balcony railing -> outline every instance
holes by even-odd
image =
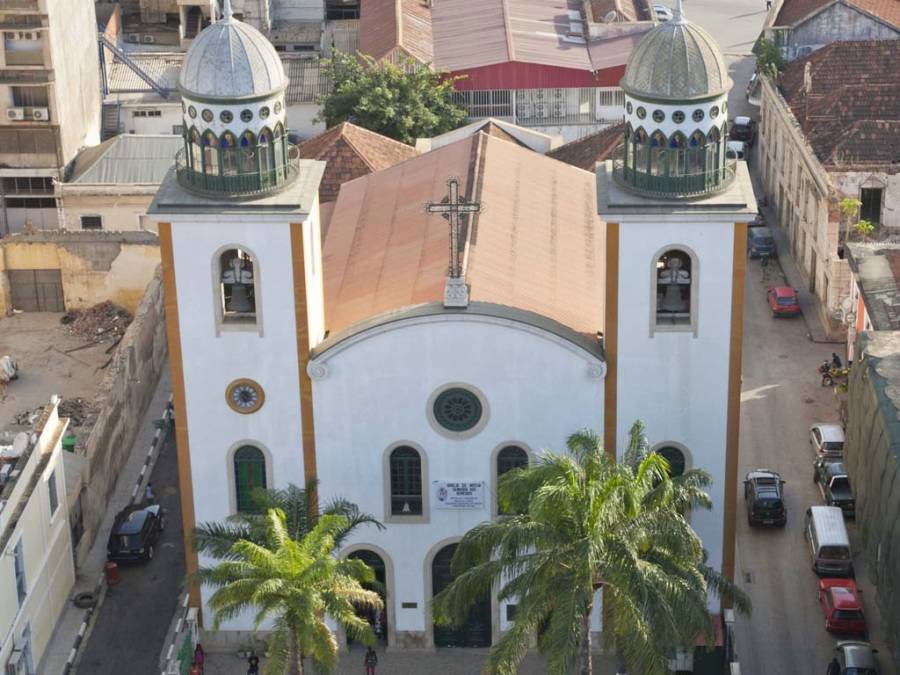
[[[249,197],[266,194],[281,189],[296,179],[299,174],[299,157],[288,158],[285,164],[269,169],[247,172],[225,172],[218,174],[206,173],[193,169],[187,162],[184,150],[180,150],[175,157],[176,177],[180,185],[191,192],[218,198],[227,197]],[[288,147],[288,155],[292,154],[293,145]]]
[[[40,4],[39,0],[3,0],[1,9],[5,12],[20,11],[24,11],[38,13],[40,12]]]
[[[637,193],[652,197],[688,198],[705,196],[719,192],[727,188],[736,176],[736,161],[730,160],[724,166],[699,173],[676,175],[654,175],[626,167],[623,160],[615,160],[613,174],[615,180],[625,188]]]

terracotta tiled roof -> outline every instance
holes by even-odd
[[[448,226],[443,219],[425,214],[422,204],[445,196],[447,177],[459,176],[461,192],[486,204],[486,211],[473,219],[465,234],[465,274],[471,300],[510,306],[538,313],[578,332],[592,335],[603,328],[605,262],[604,227],[596,213],[595,178],[592,174],[480,132],[403,163],[345,184],[334,206],[324,247],[326,326],[332,334],[383,313],[409,306],[442,300],[448,264]]]
[[[399,50],[423,64],[431,63],[433,59],[432,18],[428,0],[363,0],[360,4],[359,35],[359,51],[378,60],[394,58],[395,50]]]
[[[415,148],[348,122],[344,122],[300,144],[298,148],[301,158],[321,160],[326,162],[325,172],[319,189],[320,201],[327,202],[335,199],[342,184],[355,178],[386,168],[417,155]]]
[[[826,166],[846,168],[853,166],[890,165],[900,169],[900,154],[897,130],[900,125],[900,69],[896,65],[900,60],[900,40],[834,42],[807,57],[788,64],[779,81],[781,91],[819,160]],[[808,67],[809,90],[804,85]]]
[[[563,145],[547,153],[547,156],[588,171],[593,172],[597,163],[611,157],[613,152],[623,139],[624,123],[620,123]]]
[[[780,26],[791,26],[803,19],[834,3],[836,0],[785,0],[773,25]],[[878,18],[900,29],[900,0],[840,0],[845,4]]]

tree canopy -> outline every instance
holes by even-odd
[[[417,138],[434,136],[459,127],[466,121],[466,111],[453,99],[453,84],[456,78],[435,72],[407,58],[398,65],[376,61],[365,55],[355,56],[336,52],[326,68],[333,88],[322,100],[323,107],[319,117],[330,127],[346,121],[412,145]]]

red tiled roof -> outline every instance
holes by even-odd
[[[336,199],[341,185],[350,180],[394,165],[415,156],[417,152],[413,147],[348,122],[344,122],[298,145],[300,158],[321,160],[326,162],[325,172],[319,189],[320,201],[327,202]]]
[[[461,193],[486,204],[486,211],[473,219],[465,234],[465,275],[471,300],[510,306],[538,313],[578,332],[592,335],[603,328],[605,263],[604,226],[596,213],[595,178],[592,174],[480,132],[403,163],[345,184],[334,207],[324,245],[326,324],[332,334],[387,311],[442,300],[448,265],[448,226],[443,219],[425,214],[422,204],[445,195],[447,177],[459,176]]]
[[[363,0],[360,4],[359,35],[359,51],[372,57],[376,60],[394,57],[395,50],[399,50],[422,64],[431,63],[433,59],[433,47],[431,9],[427,0]]]
[[[900,69],[896,65],[900,60],[900,40],[834,42],[804,58],[788,64],[779,80],[781,92],[820,161],[827,166],[849,169],[853,166],[889,165],[900,169],[900,139],[897,132],[900,127]],[[805,88],[807,66],[810,87]]]
[[[609,158],[622,140],[624,131],[624,123],[619,123],[561,146],[548,152],[547,156],[588,171],[593,172],[597,163]]]
[[[785,0],[775,21],[774,26],[791,26],[800,21],[832,4],[836,0]],[[847,5],[876,17],[900,29],[900,0],[838,0]]]

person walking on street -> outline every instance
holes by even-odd
[[[772,4],[772,0],[766,0],[766,9],[767,11],[771,9]]]
[[[248,666],[247,675],[259,675],[259,657],[255,653],[255,651],[251,651],[248,660]]]
[[[199,668],[199,674],[203,675],[204,670],[205,658],[205,653],[200,643],[197,643],[195,648],[194,657],[193,661],[195,666]]]
[[[378,661],[377,655],[372,647],[368,647],[364,659],[365,675],[376,675],[376,668]]]
[[[841,675],[841,670],[840,663],[836,657],[832,659],[832,660],[827,669],[826,675]]]
[[[148,481],[144,493],[144,499],[145,503],[149,505],[155,503],[155,496],[152,487],[152,482]]]

